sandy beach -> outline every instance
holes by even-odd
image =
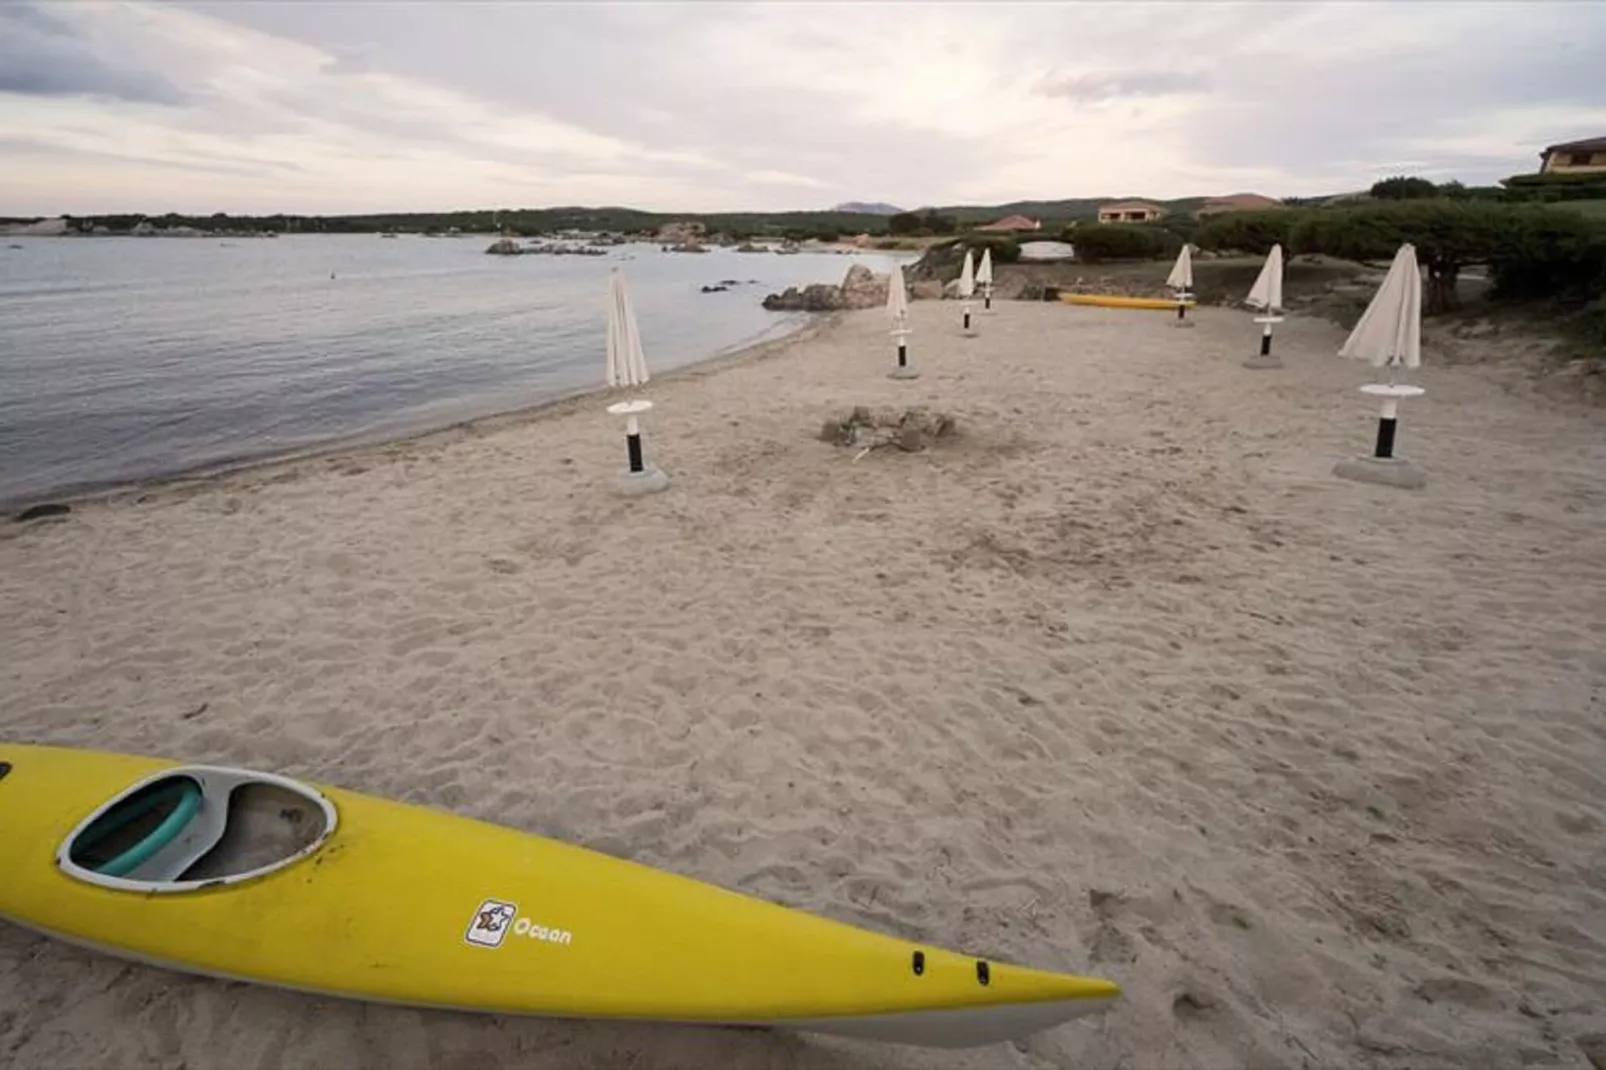
[[[134,967],[0,924],[0,1064],[20,1068],[399,1068],[715,1067],[940,1068],[1587,1067],[1592,1036],[1606,1038],[1606,413],[1539,396],[1507,372],[1424,356],[1424,397],[1402,407],[1398,450],[1430,479],[1419,493],[1336,480],[1334,462],[1370,451],[1377,410],[1357,392],[1371,369],[1337,358],[1342,329],[1296,316],[1276,336],[1284,371],[1243,370],[1259,339],[1247,312],[1201,308],[1195,330],[1174,330],[1168,314],[1003,302],[961,338],[955,303],[916,302],[912,351],[921,379],[897,383],[882,312],[848,313],[805,338],[653,383],[646,453],[674,479],[668,493],[627,501],[609,487],[624,458],[622,428],[598,397],[425,437],[83,502],[64,518],[0,526],[0,737],[258,767],[521,827],[857,924],[1009,961],[1108,976],[1126,987],[1116,1010],[1015,1044],[948,1053],[768,1032],[483,1017],[362,1005]],[[958,415],[960,437],[923,453],[855,453],[818,440],[820,423],[857,405],[926,404]]]

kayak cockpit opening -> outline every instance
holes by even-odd
[[[321,793],[286,778],[241,770],[206,767],[180,767],[149,777],[112,798],[85,819],[59,847],[57,861],[64,872],[77,879],[113,888],[145,892],[184,891],[260,877],[310,854],[329,836],[336,824],[335,808]]]

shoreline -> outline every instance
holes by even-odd
[[[12,521],[28,509],[45,505],[77,505],[117,501],[162,490],[197,487],[245,474],[303,463],[366,455],[405,443],[424,443],[453,436],[467,437],[574,411],[615,391],[604,385],[561,394],[535,403],[411,429],[344,436],[309,446],[175,470],[168,473],[87,487],[0,500],[0,516]],[[734,364],[765,359],[792,345],[813,339],[841,320],[843,312],[793,314],[816,317],[779,336],[747,343],[652,376],[646,388],[710,374]]]

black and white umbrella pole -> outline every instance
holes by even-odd
[[[1284,367],[1281,360],[1272,353],[1273,325],[1282,321],[1282,317],[1274,316],[1255,317],[1255,322],[1262,325],[1258,354],[1245,361],[1244,367],[1254,369],[1271,369]]]
[[[1375,444],[1374,457],[1380,459],[1392,459],[1397,429],[1397,419],[1398,399],[1394,397],[1386,397],[1382,403]]]
[[[633,475],[638,475],[644,471],[643,453],[638,419],[634,414],[627,417],[626,437],[627,447],[628,470]]]
[[[1176,295],[1177,307],[1177,313],[1174,325],[1178,327],[1192,327],[1193,323],[1187,319],[1188,303],[1194,299],[1194,294],[1184,291],[1178,291]]]
[[[645,399],[611,404],[607,410],[610,414],[626,416],[626,443],[627,467],[615,484],[621,493],[633,496],[663,490],[669,486],[668,477],[660,470],[645,463],[640,424],[638,414],[651,410],[653,404]]]
[[[962,331],[967,334],[972,333],[972,310],[968,299],[964,304],[962,310]]]
[[[1425,392],[1419,387],[1389,383],[1361,387],[1362,393],[1381,398],[1381,407],[1373,454],[1339,463],[1333,471],[1342,478],[1417,490],[1427,484],[1425,476],[1408,463],[1395,457],[1398,405],[1402,398],[1421,396]]]
[[[992,290],[990,285],[983,287],[984,307],[984,311],[991,311],[991,306]]]
[[[911,332],[907,327],[898,327],[892,333],[896,340],[897,364],[888,376],[895,379],[913,379],[919,377],[919,372],[909,363],[908,356],[907,337]]]

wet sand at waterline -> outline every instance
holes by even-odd
[[[417,439],[82,503],[63,519],[6,525],[0,544],[1,737],[257,767],[502,822],[937,946],[1119,980],[1126,998],[1109,1014],[1010,1045],[944,1053],[763,1032],[483,1017],[361,1005],[136,967],[0,925],[0,1062],[17,1067],[982,1067],[1587,1066],[1577,1040],[1606,1029],[1606,416],[1532,395],[1495,370],[1433,363],[1411,376],[1428,394],[1402,406],[1398,451],[1429,476],[1416,493],[1334,479],[1333,463],[1369,451],[1377,417],[1335,325],[1295,317],[1276,336],[1284,371],[1243,370],[1259,339],[1247,313],[1205,308],[1186,332],[1161,314],[1005,302],[963,339],[955,303],[914,304],[916,381],[898,382],[881,312],[857,313],[761,353],[654,382],[645,449],[674,481],[665,494],[622,500],[609,485],[625,459],[622,428],[598,397]],[[819,441],[820,424],[854,406],[909,403],[956,413],[961,435],[924,453],[856,452]]]

